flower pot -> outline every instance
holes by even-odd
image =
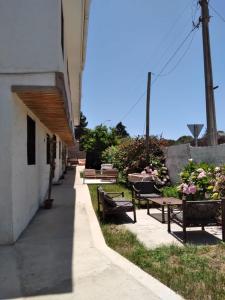
[[[55,199],[46,199],[44,202],[44,207],[45,209],[49,209],[52,208],[52,204],[54,200]]]

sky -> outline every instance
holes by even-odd
[[[192,29],[192,20],[198,21],[200,14],[200,9],[197,5],[197,0],[92,0],[91,5],[85,70],[83,74],[82,93],[82,110],[88,121],[88,127],[93,128],[97,125],[102,124],[113,127],[120,121],[125,125],[131,136],[143,135],[145,131],[146,89],[147,83],[147,72],[153,72],[152,79],[150,109],[150,135],[161,135],[165,138],[176,139],[183,135],[191,135],[186,124],[199,123],[206,125],[204,71],[201,27],[190,34],[187,40],[183,42]],[[211,19],[210,24],[210,32],[214,85],[220,87],[214,91],[217,117],[217,130],[225,130],[225,0],[210,0],[210,5],[216,10],[218,15],[210,8]],[[178,47],[183,43],[182,48]]]

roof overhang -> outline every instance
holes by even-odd
[[[73,132],[72,125],[69,120],[66,102],[66,96],[63,88],[63,84],[59,82],[63,79],[59,76],[56,80],[56,86],[12,86],[12,92],[16,94],[24,103],[38,118],[49,130],[56,134],[68,145],[74,145],[74,137]]]
[[[74,124],[78,125],[80,121],[80,108],[82,83],[81,82],[81,74],[83,70],[85,62],[88,28],[90,0],[62,0],[63,6],[64,21],[65,31],[65,38],[66,46],[68,61],[68,70],[70,78],[71,86],[71,98],[73,106]]]

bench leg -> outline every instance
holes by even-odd
[[[134,222],[135,224],[137,220],[136,219],[136,209],[134,207],[133,214],[134,218]]]
[[[150,215],[150,209],[149,200],[147,198],[147,214]]]
[[[170,211],[170,207],[168,204],[168,232],[171,233],[171,224]]]
[[[163,204],[162,207],[162,223],[165,223],[165,209],[163,208],[165,208]]]
[[[186,226],[183,225],[183,241],[185,245],[187,241],[187,237]]]

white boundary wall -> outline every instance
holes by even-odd
[[[179,181],[179,174],[184,166],[188,163],[188,159],[192,158],[196,162],[204,162],[212,164],[219,165],[225,164],[225,144],[215,146],[203,147],[193,147],[188,144],[184,144],[180,145],[172,146],[165,148],[164,152],[166,156],[166,163],[172,183],[175,183]]]

